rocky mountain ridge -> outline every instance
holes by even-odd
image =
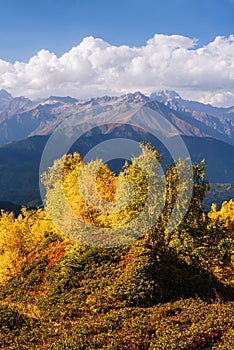
[[[179,131],[180,135],[202,137],[211,137],[225,142],[234,145],[234,107],[226,108],[219,108],[193,101],[183,100],[175,91],[163,91],[146,96],[140,92],[130,93],[120,96],[106,96],[81,100],[70,97],[52,96],[46,99],[36,101],[32,101],[24,97],[12,97],[6,90],[0,90],[0,144],[4,144],[8,142],[20,140],[35,135],[50,135],[58,125],[65,119],[80,112],[90,110],[95,107],[114,107],[128,104],[138,106],[145,106],[158,112],[170,121]]]

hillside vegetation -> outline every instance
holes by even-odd
[[[209,214],[202,213],[202,201],[208,185],[205,180],[205,164],[194,164],[194,186],[193,195],[188,211],[180,225],[171,232],[166,229],[178,192],[178,174],[175,166],[168,167],[165,179],[166,187],[165,205],[154,224],[142,236],[138,236],[137,225],[132,227],[132,233],[124,229],[126,223],[133,221],[146,206],[148,185],[146,176],[139,166],[139,159],[133,159],[131,166],[127,164],[118,177],[99,161],[100,170],[96,179],[96,188],[103,199],[110,203],[119,198],[122,203],[126,203],[127,194],[124,179],[130,181],[134,190],[132,201],[117,213],[107,213],[93,208],[84,202],[76,179],[83,163],[81,157],[75,153],[57,161],[43,178],[43,182],[47,186],[46,209],[30,210],[23,208],[21,214],[15,218],[13,213],[2,212],[0,219],[0,349],[151,349],[232,349],[234,341],[234,250],[233,242],[234,220],[234,201],[224,203],[220,211],[214,206]],[[105,247],[106,237],[101,235],[87,239],[60,202],[60,168],[62,168],[62,184],[64,194],[74,213],[91,227],[118,228],[118,237],[109,237],[110,247]],[[139,157],[149,174],[153,160],[161,161],[157,153],[149,146],[142,146],[142,153]],[[155,180],[156,191],[152,204],[156,203],[161,189],[157,187],[158,178]],[[90,174],[96,162],[84,165]],[[180,166],[187,172],[187,161],[180,161]],[[63,221],[62,232],[53,223],[59,224]],[[151,216],[151,206],[145,215]]]

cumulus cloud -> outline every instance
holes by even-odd
[[[102,40],[91,36],[83,39],[81,43],[60,57],[47,50],[41,50],[27,62],[19,62],[11,63],[0,59],[0,88],[6,89],[15,96],[22,95],[32,98],[45,97],[52,95],[69,95],[79,98],[104,95],[122,94],[127,92],[139,90],[147,94],[153,91],[164,89],[170,89],[178,91],[183,97],[217,105],[234,105],[234,36],[225,37],[219,36],[203,47],[199,47],[196,40],[180,35],[168,35],[156,34],[153,38],[149,39],[144,46],[139,47],[119,46],[114,46]]]

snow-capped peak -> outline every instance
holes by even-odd
[[[167,90],[160,90],[162,91],[154,92],[150,95],[150,99],[152,100],[156,100],[160,102],[175,101],[181,100],[181,96],[175,91]]]

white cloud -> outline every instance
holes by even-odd
[[[224,37],[219,36],[205,46],[197,47],[197,40],[175,34],[170,36],[156,34],[153,38],[149,39],[143,47],[114,46],[102,40],[91,37],[87,37],[78,45],[60,57],[47,50],[41,50],[26,63],[20,62],[11,63],[0,60],[0,88],[6,89],[14,95],[23,95],[31,98],[46,97],[53,94],[64,95],[70,95],[81,98],[106,94],[121,94],[126,92],[140,90],[146,94],[156,90],[165,89],[177,90],[184,97],[218,105],[234,105],[234,36]]]

